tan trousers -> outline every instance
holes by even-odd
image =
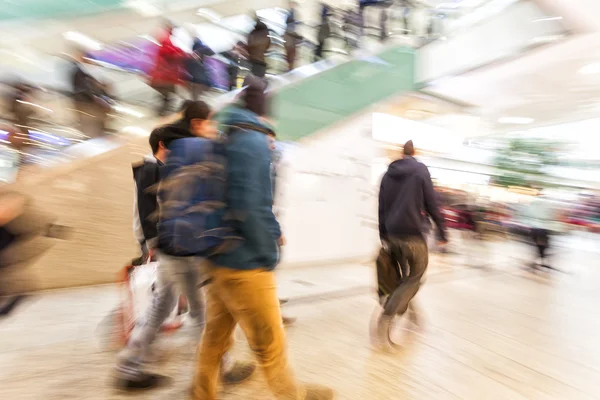
[[[212,266],[208,269],[213,282],[206,286],[207,325],[199,348],[194,387],[194,400],[216,400],[221,358],[230,348],[233,342],[233,334],[235,327],[239,323],[262,369],[269,387],[276,399],[287,400],[295,400],[304,399],[305,393],[303,388],[299,386],[288,363],[285,345],[285,338],[274,276],[273,272],[262,269],[245,271]]]

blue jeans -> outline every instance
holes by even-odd
[[[202,329],[205,323],[205,302],[202,289],[202,285],[207,277],[204,259],[197,257],[173,257],[159,252],[157,272],[157,279],[153,301],[146,314],[144,323],[135,328],[128,346],[121,354],[119,364],[117,368],[123,377],[133,379],[141,374],[141,367],[151,345],[165,320],[170,316],[181,294],[186,296],[189,306],[189,314],[196,326]],[[230,360],[224,360],[223,365],[227,368]]]

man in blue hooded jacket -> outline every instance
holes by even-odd
[[[333,400],[333,393],[330,389],[317,386],[309,387],[298,384],[288,363],[281,313],[273,270],[279,261],[279,246],[282,242],[280,227],[272,211],[272,193],[270,167],[271,158],[268,135],[274,132],[265,119],[266,109],[265,82],[257,78],[251,78],[242,96],[242,105],[234,105],[226,109],[221,117],[228,133],[226,143],[227,169],[226,218],[236,235],[243,239],[234,243],[232,248],[209,257],[211,264],[207,267],[212,283],[206,287],[207,312],[206,317],[207,323],[200,347],[193,392],[195,400],[211,400],[217,398],[217,383],[221,358],[231,346],[235,325],[240,325],[264,373],[268,386],[277,399]]]

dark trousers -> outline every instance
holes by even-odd
[[[315,62],[323,58],[323,51],[325,43],[324,41],[318,43],[315,49],[314,58],[314,60]]]
[[[546,252],[549,246],[549,233],[547,229],[532,228],[531,231],[531,237],[534,243],[537,248],[539,257],[541,258],[542,264],[544,264],[547,256]]]
[[[161,98],[161,103],[158,109],[158,115],[165,115],[169,112],[170,108],[171,100],[172,95],[175,94],[175,84],[161,84],[159,85],[154,85],[153,88],[160,94]]]
[[[251,73],[255,76],[261,78],[265,77],[266,73],[267,67],[265,63],[261,61],[255,61],[251,60]]]
[[[391,238],[389,242],[390,249],[398,260],[403,277],[401,284],[390,296],[384,308],[384,315],[389,316],[405,313],[408,308],[410,302],[417,293],[421,285],[421,281],[428,265],[428,248],[426,242],[422,236],[406,236],[404,237]]]

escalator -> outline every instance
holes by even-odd
[[[308,162],[290,163],[287,177],[304,188],[287,192],[282,201],[284,227],[296,244],[289,247],[287,261],[292,264],[320,260],[330,260],[353,256],[336,226],[351,230],[348,224],[363,206],[357,203],[347,209],[338,205],[349,203],[343,199],[358,191],[355,171],[361,164],[353,160],[365,150],[364,146],[354,146],[356,138],[364,137],[363,132],[344,128],[345,121],[383,100],[413,88],[413,50],[391,45],[379,54],[359,57],[348,61],[327,60],[304,66],[288,74],[274,78],[272,85],[273,105],[279,137],[288,143],[289,152],[296,154],[298,160],[328,160],[327,170],[331,170],[317,186],[315,171],[324,169],[316,164],[310,173],[295,170],[300,166],[306,167]],[[147,135],[140,129],[112,140],[93,139],[81,144],[80,157],[38,171],[15,182],[15,187],[33,198],[37,206],[58,216],[58,223],[73,228],[70,240],[59,243],[31,265],[20,276],[28,290],[33,290],[114,282],[117,270],[139,252],[132,236],[132,206],[131,163],[148,153]],[[338,238],[318,242],[306,241],[306,222],[322,225],[324,235],[329,232]],[[300,144],[315,133],[334,132],[333,141],[318,139],[318,146]],[[372,241],[364,240],[364,232],[352,240],[355,251]],[[229,101],[237,94],[229,93],[216,100],[217,104]],[[143,118],[137,123],[147,131],[152,127]],[[328,198],[322,187],[339,189]],[[361,175],[370,176],[367,170],[362,169]],[[357,153],[349,159],[349,151]],[[341,138],[346,130],[350,136]]]

